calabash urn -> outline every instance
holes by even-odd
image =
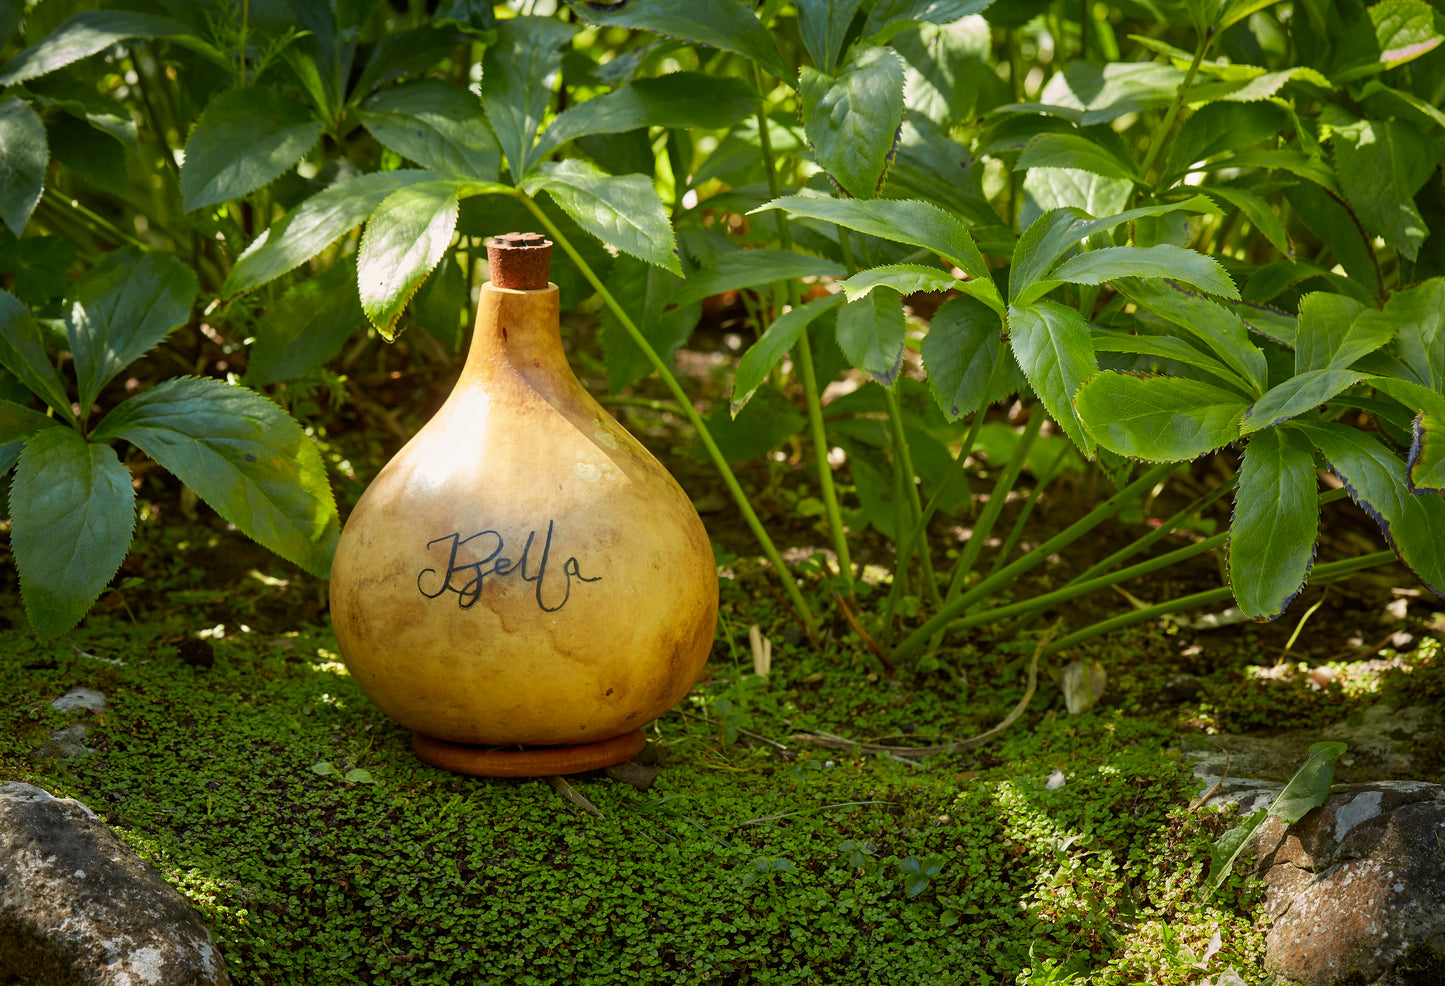
[[[413,748],[423,759],[448,769],[490,775],[551,775],[593,769],[628,759],[644,746],[640,728],[676,704],[696,681],[711,647],[717,616],[717,575],[709,539],[689,498],[662,465],[588,394],[568,366],[560,338],[558,288],[547,281],[551,244],[534,234],[510,234],[488,242],[492,279],[482,287],[470,351],[459,381],[435,417],[380,471],[346,522],[335,557],[330,587],[331,613],[342,658],[362,691],[385,713],[414,732]]]

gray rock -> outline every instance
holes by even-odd
[[[88,727],[77,723],[58,730],[52,730],[48,739],[35,748],[32,757],[35,761],[46,760],[68,760],[94,751],[83,743],[88,735]]]
[[[230,983],[221,957],[201,919],[181,895],[129,849],[88,807],[72,799],[58,799],[33,785],[12,782],[0,786],[0,982],[14,981],[41,986],[210,986]]]
[[[83,709],[95,712],[102,712],[105,707],[105,694],[97,690],[81,687],[76,687],[51,702],[52,707],[59,711],[71,711],[75,709]]]

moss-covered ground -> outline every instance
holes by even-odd
[[[1251,716],[1339,719],[1374,695],[1336,683],[1321,691],[1288,676],[1262,679],[1247,634],[1230,650],[1201,655],[1164,627],[1106,637],[1079,655],[1101,661],[1111,676],[1104,703],[1071,717],[1047,675],[1023,716],[995,742],[960,754],[914,762],[811,748],[792,737],[809,729],[895,744],[972,736],[1004,718],[1024,692],[1023,666],[1037,639],[976,640],[927,671],[880,674],[867,650],[844,636],[816,647],[798,639],[756,575],[724,578],[722,623],[708,676],[684,704],[648,730],[657,779],[646,791],[597,772],[570,778],[573,797],[544,780],[490,780],[453,775],[422,764],[410,753],[407,734],[373,708],[347,675],[317,605],[317,586],[272,560],[184,596],[207,552],[234,553],[226,535],[167,524],[142,529],[139,550],[151,572],[173,557],[172,574],[110,593],[80,628],[54,644],[36,642],[16,607],[0,643],[0,779],[20,779],[86,802],[192,900],[210,924],[237,984],[322,983],[1201,984],[1232,969],[1247,983],[1263,982],[1259,884],[1236,875],[1206,902],[1196,892],[1223,820],[1190,804],[1199,787],[1172,746],[1180,728],[1250,728]],[[83,722],[93,752],[63,762],[33,755],[51,729]],[[1436,646],[1415,648],[1414,699],[1439,700],[1444,674]],[[50,701],[78,685],[105,692],[104,712],[56,712]],[[747,630],[755,622],[776,644],[770,676],[753,675]],[[1185,701],[1159,700],[1183,668],[1202,682]]]

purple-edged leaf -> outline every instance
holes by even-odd
[[[1095,438],[1083,425],[1075,408],[1074,397],[1081,385],[1098,371],[1097,359],[1092,345],[1088,323],[1077,310],[1058,303],[1045,301],[1022,307],[1010,306],[1008,310],[1008,326],[1013,354],[1031,386],[1051,414],[1086,457],[1093,458]]]
[[[885,387],[892,387],[901,368],[906,332],[906,324],[900,296],[887,292],[879,292],[843,305],[839,310],[837,322],[837,342],[852,366],[866,373]]]
[[[845,298],[840,294],[832,294],[789,310],[777,318],[740,359],[734,376],[731,412],[735,418],[775,366],[797,342],[809,325],[828,310],[842,303]]]
[[[903,118],[905,66],[900,56],[890,48],[861,46],[852,49],[834,77],[807,65],[801,69],[798,90],[801,117],[810,146],[822,167],[852,197],[872,200],[881,188]]]
[[[606,244],[679,276],[683,273],[677,254],[673,228],[651,179],[637,174],[611,176],[586,161],[570,159],[560,162],[542,162],[536,175],[529,178],[524,187],[530,195],[544,189],[571,219]]]
[[[932,292],[950,290],[958,285],[957,279],[937,268],[914,264],[892,264],[861,271],[844,280],[840,286],[850,302],[866,296],[876,287],[889,287],[903,296],[918,292]]]
[[[134,529],[134,491],[130,475],[110,445],[89,443],[71,428],[57,427],[35,432],[21,452],[10,490],[11,544],[20,579],[21,594],[30,623],[40,638],[52,638],[72,628],[95,602],[128,553]]]
[[[264,547],[321,578],[327,578],[339,530],[339,520],[320,453],[295,420],[275,404],[255,392],[212,379],[174,378],[117,405],[96,428],[96,439],[125,439],[182,481],[219,514]]]
[[[1357,24],[1345,33],[1335,57],[1335,65],[1330,75],[1337,84],[1377,73],[1420,57],[1437,47],[1445,38],[1439,27],[1439,16],[1430,4],[1421,0],[1383,0],[1368,8]]]
[[[1134,303],[1169,321],[1203,343],[1211,354],[1230,367],[1246,380],[1257,393],[1263,391],[1268,371],[1265,355],[1250,339],[1244,323],[1235,310],[1193,293],[1167,281],[1151,280],[1138,281],[1126,280],[1118,283],[1115,287]]]
[[[1077,283],[1095,285],[1127,277],[1168,278],[1226,298],[1238,298],[1237,288],[1217,261],[1195,251],[1167,244],[1158,244],[1150,247],[1107,247],[1078,254],[1060,264],[1047,277],[1031,284],[1017,295],[1015,302],[1025,304],[1040,297],[1061,283]]]
[[[119,10],[93,10],[79,13],[69,18],[37,44],[25,49],[5,63],[0,73],[0,88],[39,77],[106,49],[129,38],[150,38],[185,35],[185,29],[175,21],[145,14]]]
[[[1133,458],[1163,462],[1191,460],[1235,441],[1239,436],[1239,422],[1248,402],[1236,393],[1186,378],[1162,377],[1142,378],[1107,370],[1093,377],[1079,389],[1074,405],[1080,418],[1102,447]]]
[[[1408,464],[1407,479],[1412,493],[1430,493],[1445,494],[1445,412],[1434,413],[1422,412],[1412,423],[1412,442]]]
[[[323,126],[307,106],[273,89],[248,87],[230,90],[213,99],[205,108],[187,140],[184,161],[179,172],[184,210],[191,211],[241,197],[274,180],[299,162],[320,137]]]
[[[965,296],[950,300],[935,313],[920,344],[920,353],[930,386],[941,410],[951,422],[976,412],[1018,391],[1026,382],[1012,354],[1000,336],[1001,323],[997,313],[977,299]],[[994,364],[1000,360],[1004,363],[994,373]],[[994,381],[992,389],[987,389],[991,376]]]
[[[1240,434],[1250,434],[1265,429],[1317,407],[1367,377],[1366,373],[1344,369],[1325,369],[1301,372],[1270,389],[1249,409],[1240,425]]]
[[[1395,335],[1396,327],[1387,313],[1368,307],[1342,295],[1314,291],[1301,299],[1295,339],[1296,373],[1312,370],[1337,369],[1348,367],[1362,357],[1384,346]]]
[[[1228,545],[1229,580],[1241,611],[1255,619],[1273,619],[1283,612],[1302,587],[1315,557],[1318,532],[1319,507],[1314,452],[1308,442],[1289,428],[1270,428],[1250,438],[1243,454]]]
[[[0,290],[0,364],[67,421],[75,424],[75,416],[61,376],[46,354],[45,339],[39,326],[25,307],[13,295]]]
[[[1445,597],[1445,494],[1411,493],[1404,463],[1372,435],[1341,424],[1301,421],[1292,426],[1302,431],[1323,454],[1332,471],[1341,479],[1352,498],[1375,520],[1395,554],[1432,592]]]
[[[458,186],[456,181],[434,180],[404,187],[388,196],[367,222],[357,257],[357,282],[363,311],[388,341],[394,338],[399,317],[416,290],[435,267],[450,245],[458,214]]]
[[[188,319],[199,286],[195,272],[169,254],[144,253],[132,246],[108,255],[73,286],[68,299],[67,330],[79,387],[79,405],[85,415],[104,386],[128,364],[147,352]]]
[[[49,157],[49,148],[44,123],[28,104],[17,98],[0,101],[0,219],[17,237],[21,235],[42,194]]]

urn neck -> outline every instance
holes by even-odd
[[[529,378],[535,375],[563,373],[569,378],[573,376],[561,343],[559,324],[559,294],[557,286],[551,283],[539,290],[520,290],[497,287],[488,281],[481,288],[472,341],[462,377],[463,381],[487,377],[504,367],[509,367]]]

